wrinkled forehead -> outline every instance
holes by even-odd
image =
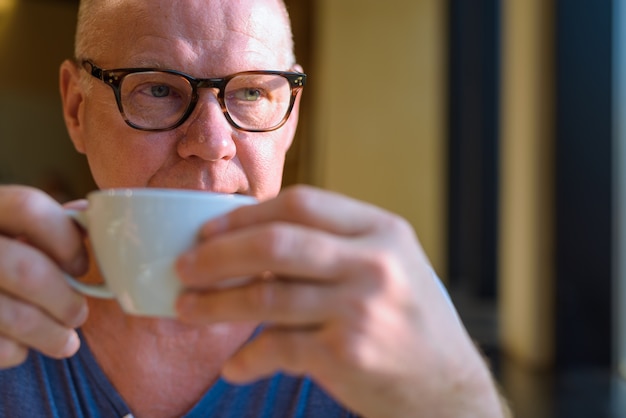
[[[248,66],[287,68],[293,64],[290,26],[280,0],[85,0],[93,3],[93,7],[81,11],[77,44],[77,53],[83,55],[98,55],[104,60],[129,62],[154,61],[156,56],[164,58],[166,67],[169,59],[174,62],[234,61],[225,65],[245,66],[244,61],[251,61]]]

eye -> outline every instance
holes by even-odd
[[[151,95],[158,98],[167,97],[170,93],[170,87],[166,85],[155,85],[150,88]]]
[[[241,100],[254,102],[252,101],[257,101],[262,97],[262,93],[260,89],[256,88],[244,88],[240,90],[236,93],[236,97]]]

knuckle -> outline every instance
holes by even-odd
[[[376,355],[376,352],[365,330],[357,328],[346,329],[342,332],[329,334],[325,340],[325,344],[329,365],[340,364],[348,369],[365,371],[375,369],[379,363],[380,357]]]
[[[301,185],[293,186],[285,190],[283,194],[284,205],[287,213],[297,213],[305,216],[311,212],[318,198],[316,190],[309,186]]]
[[[370,282],[378,286],[383,286],[388,278],[395,274],[396,267],[395,258],[389,249],[379,248],[372,251],[368,251],[362,260],[361,267],[363,270],[363,276],[369,279]]]
[[[29,219],[30,222],[41,220],[44,216],[46,207],[53,199],[45,193],[34,188],[21,186],[12,186],[4,192],[8,194],[9,206],[12,213],[25,219]]]
[[[0,226],[6,236],[14,238],[45,254],[50,261],[54,261],[67,270],[79,274],[84,272],[83,263],[77,263],[87,259],[81,235],[68,216],[63,212],[63,208],[50,196],[44,192],[30,187],[18,186],[8,186],[0,188]]]
[[[7,299],[5,303],[0,304],[0,327],[5,334],[16,336],[25,336],[32,335],[39,331],[41,320],[41,312],[33,306],[15,301],[11,301]]]
[[[396,253],[388,249],[380,249],[370,252],[361,265],[362,273],[359,277],[363,280],[366,290],[372,296],[368,298],[351,298],[346,308],[351,310],[350,314],[365,318],[376,313],[371,311],[370,304],[376,302],[392,304],[398,309],[409,309],[414,305],[415,287],[407,276],[403,262]]]
[[[86,312],[85,298],[73,292],[62,281],[59,268],[46,258],[40,257],[29,248],[21,248],[28,251],[26,253],[17,251],[17,248],[7,248],[6,252],[0,256],[0,288],[15,297],[29,300],[39,304],[64,324],[78,326],[84,319]],[[21,311],[14,312],[10,309],[13,304],[22,304],[15,299],[3,296],[8,301],[0,306],[0,319],[20,314],[20,320],[27,320],[29,313],[25,313],[23,319]],[[33,314],[41,311],[37,309],[32,309]],[[5,255],[10,259],[7,263]]]
[[[285,259],[292,249],[293,245],[292,235],[289,233],[289,229],[282,224],[276,224],[266,229],[266,231],[257,238],[254,244],[255,249],[258,253],[266,255],[272,259],[279,261]]]
[[[357,321],[364,320],[370,317],[371,313],[367,302],[362,298],[356,297],[352,297],[344,300],[342,307],[343,312],[345,313],[345,317],[353,321]]]
[[[397,214],[387,212],[381,216],[381,227],[387,232],[396,236],[399,235],[403,236],[409,233],[413,234],[413,228],[409,221],[403,217]]]
[[[30,295],[36,295],[42,293],[45,281],[43,278],[49,276],[50,272],[39,262],[35,261],[31,258],[23,257],[15,257],[14,262],[14,270],[11,278],[13,282],[14,287],[19,290],[19,294]]]

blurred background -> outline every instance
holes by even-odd
[[[284,183],[310,183],[364,199],[403,215],[412,223],[442,280],[446,283],[470,333],[483,350],[518,418],[625,417],[623,377],[626,372],[626,256],[626,124],[626,7],[621,0],[288,0],[300,62],[311,79],[304,93],[300,128],[287,160]],[[72,55],[77,0],[0,0],[0,183],[23,183],[44,189],[60,201],[81,197],[94,187],[85,159],[74,151],[63,126],[57,83],[59,63]]]

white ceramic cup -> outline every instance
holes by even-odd
[[[105,282],[97,285],[82,283],[67,275],[68,282],[77,290],[87,295],[102,298],[115,298],[126,313],[149,316],[175,317],[174,303],[182,287],[174,271],[174,264],[177,257],[195,243],[200,226],[207,221],[243,205],[253,204],[257,202],[253,197],[186,190],[144,188],[140,189],[114,189],[94,191],[87,195],[88,205],[87,210],[67,212],[86,229],[97,263]]]

